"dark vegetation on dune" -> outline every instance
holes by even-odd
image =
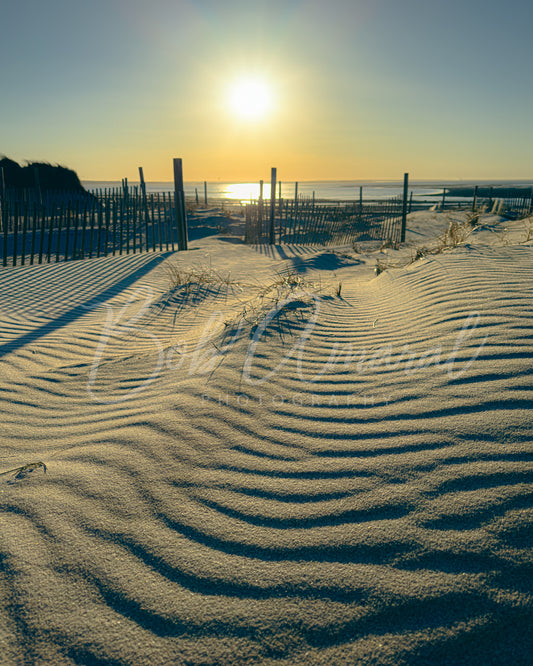
[[[64,190],[84,192],[85,191],[75,171],[64,166],[51,164],[46,162],[34,162],[28,161],[25,166],[21,166],[15,161],[3,156],[0,160],[0,168],[3,168],[4,184],[6,188],[23,189],[34,188],[38,185],[42,190]]]
[[[496,185],[492,186],[477,186],[477,196],[481,198],[517,198],[526,196],[530,194],[532,188],[527,186],[518,186],[510,187],[503,185]],[[446,191],[449,195],[457,197],[474,197],[475,186],[457,186],[453,185],[446,187]]]

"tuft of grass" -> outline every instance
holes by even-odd
[[[481,212],[477,210],[475,211],[471,211],[468,215],[467,219],[467,223],[473,226],[477,225],[479,222]]]
[[[321,290],[317,284],[306,281],[297,271],[289,267],[285,270],[277,273],[276,277],[258,290],[254,297],[249,300],[237,318],[250,324],[255,326],[261,321],[267,312],[274,308],[280,307],[280,304],[289,299],[295,294],[302,293],[302,297],[307,292],[312,291],[316,293]],[[231,323],[233,326],[235,322],[234,318]]]
[[[382,244],[379,249],[380,252],[382,252],[386,249],[398,249],[398,244],[393,242],[390,238],[385,240]]]
[[[465,222],[450,221],[449,225],[445,232],[438,238],[438,244],[433,247],[420,247],[415,249],[415,251],[407,265],[411,264],[429,255],[436,255],[455,248],[463,244],[474,230],[474,219],[477,224],[479,217],[479,213],[471,213]]]
[[[314,296],[322,291],[321,283],[313,283],[306,280],[295,271],[290,269],[277,273],[275,278],[254,292],[254,285],[247,285],[253,295],[243,303],[243,308],[224,322],[226,329],[226,337],[230,336],[234,339],[244,333],[246,328],[251,327],[250,333],[256,328],[269,312],[276,311],[275,319],[279,326],[279,332],[290,332],[296,320],[303,321],[301,311],[311,306]]]
[[[520,242],[522,243],[526,243],[533,239],[533,218],[529,217],[524,220],[526,236],[524,240]]]
[[[388,264],[378,259],[374,268],[374,272],[376,276],[378,276],[391,266]]]
[[[188,294],[201,286],[219,286],[223,285],[228,286],[239,286],[238,282],[232,280],[230,273],[226,274],[222,274],[210,267],[195,266],[187,268],[180,267],[178,264],[171,264],[166,267],[170,285],[169,286],[170,290],[174,290],[181,289]]]
[[[276,278],[260,290],[259,295],[266,296],[275,292],[282,292],[283,294],[296,288],[301,288],[304,283],[304,279],[302,277],[297,271],[293,270],[290,267],[285,271],[278,272]]]
[[[43,461],[39,461],[37,462],[29,463],[25,465],[16,468],[0,473],[0,477],[1,476],[14,473],[15,475],[12,480],[16,480],[24,478],[27,474],[31,473],[35,469],[42,467],[45,474],[48,469]]]
[[[473,231],[474,229],[473,219],[479,220],[479,213],[470,214],[468,219],[464,222],[450,221],[448,228],[439,239],[439,245],[430,253],[434,254],[438,254],[446,250],[455,248],[459,245],[463,244]]]
[[[469,214],[466,220],[462,222],[451,220],[447,229],[437,240],[437,244],[432,247],[421,246],[415,249],[409,260],[400,264],[392,264],[377,260],[374,270],[376,277],[389,268],[400,268],[411,264],[427,256],[440,254],[453,249],[465,243],[467,239],[473,231],[479,219],[479,213],[475,212]],[[384,243],[381,249],[393,246]]]

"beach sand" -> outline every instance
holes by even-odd
[[[529,664],[533,653],[531,625],[533,560],[531,555],[533,318],[533,241],[526,238],[532,221],[508,221],[487,214],[459,246],[409,262],[417,247],[434,247],[451,220],[464,222],[466,213],[421,212],[409,216],[407,245],[396,251],[372,242],[343,247],[245,246],[226,234],[191,240],[189,252],[108,257],[68,263],[0,269],[1,473],[35,463],[45,463],[0,476],[0,664]],[[183,284],[171,289],[171,271]],[[375,264],[391,266],[376,275]]]

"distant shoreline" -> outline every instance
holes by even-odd
[[[403,188],[402,181],[382,180],[325,180],[321,181],[298,181],[298,197],[343,201],[342,200],[357,200],[363,187],[363,199],[383,199],[401,195]],[[409,189],[417,199],[423,198],[438,200],[445,188],[449,197],[472,197],[477,184],[479,196],[490,196],[489,189],[503,188],[507,191],[512,188],[517,191],[510,196],[521,196],[532,187],[533,182],[524,180],[434,181],[412,179],[409,184]],[[259,197],[259,183],[251,181],[206,181],[208,201],[233,200],[247,200]],[[198,195],[199,201],[204,203],[204,181],[185,181],[185,195],[190,198]],[[121,188],[121,181],[107,181],[81,180],[87,190]],[[149,193],[173,192],[174,186],[172,181],[147,181],[146,188]],[[287,181],[281,180],[281,199],[293,199],[295,194],[295,181]],[[270,183],[265,180],[263,194],[266,198],[270,196]],[[139,181],[128,181],[129,187],[139,187]],[[279,198],[280,194],[279,184],[275,195]],[[482,193],[487,189],[487,194]]]

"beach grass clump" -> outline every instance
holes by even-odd
[[[529,217],[524,219],[525,226],[525,230],[526,236],[522,243],[526,243],[532,240],[533,240],[533,217]]]
[[[399,249],[399,243],[392,240],[392,239],[388,238],[383,242],[379,249],[380,253],[387,249],[391,249],[395,250]]]
[[[268,297],[274,295],[281,296],[281,298],[285,298],[287,294],[295,289],[300,289],[305,284],[305,280],[297,271],[293,270],[289,267],[287,270],[281,271],[276,274],[276,277],[259,290],[259,297]]]
[[[474,225],[469,217],[465,222],[460,222],[451,220],[448,227],[445,231],[437,240],[437,245],[430,247],[423,246],[416,248],[410,259],[407,263],[407,266],[427,256],[437,255],[455,248],[465,243],[467,239],[474,230]]]
[[[37,461],[20,466],[0,473],[0,476],[15,474],[8,483],[25,478],[31,472],[38,468],[43,468],[43,472],[46,473],[47,469],[46,464],[41,461]]]
[[[184,268],[176,264],[170,264],[167,268],[169,283],[169,291],[181,290],[189,294],[199,287],[212,286],[240,286],[238,282],[233,280],[230,273],[224,274],[216,270],[209,266],[195,266]]]
[[[409,263],[413,263],[429,255],[436,255],[455,248],[465,243],[467,239],[472,233],[479,218],[478,213],[471,213],[465,221],[461,221],[451,220],[446,230],[437,240],[437,245],[430,247],[416,247]]]
[[[313,293],[320,293],[322,284],[308,281],[295,270],[290,268],[276,273],[275,277],[259,288],[253,299],[249,300],[239,314],[239,318],[255,326],[262,319],[269,310],[276,309],[283,310],[288,307],[296,295],[303,301]]]
[[[378,276],[386,270],[392,266],[385,262],[380,259],[378,259],[374,268],[374,272],[376,276]]]
[[[442,235],[438,237],[436,245],[430,246],[421,246],[414,249],[409,259],[401,263],[391,263],[378,259],[375,266],[374,271],[377,276],[389,268],[400,268],[409,265],[428,256],[440,254],[454,249],[464,244],[473,231],[479,220],[479,212],[471,212],[465,220],[450,220],[449,225]],[[393,245],[386,242],[379,248],[382,251],[391,247],[395,249]]]
[[[445,232],[439,238],[439,245],[430,253],[437,254],[447,250],[452,249],[464,243],[466,240],[474,230],[474,218],[476,221],[480,218],[473,216],[475,217],[469,216],[465,222],[450,221],[449,225]]]

